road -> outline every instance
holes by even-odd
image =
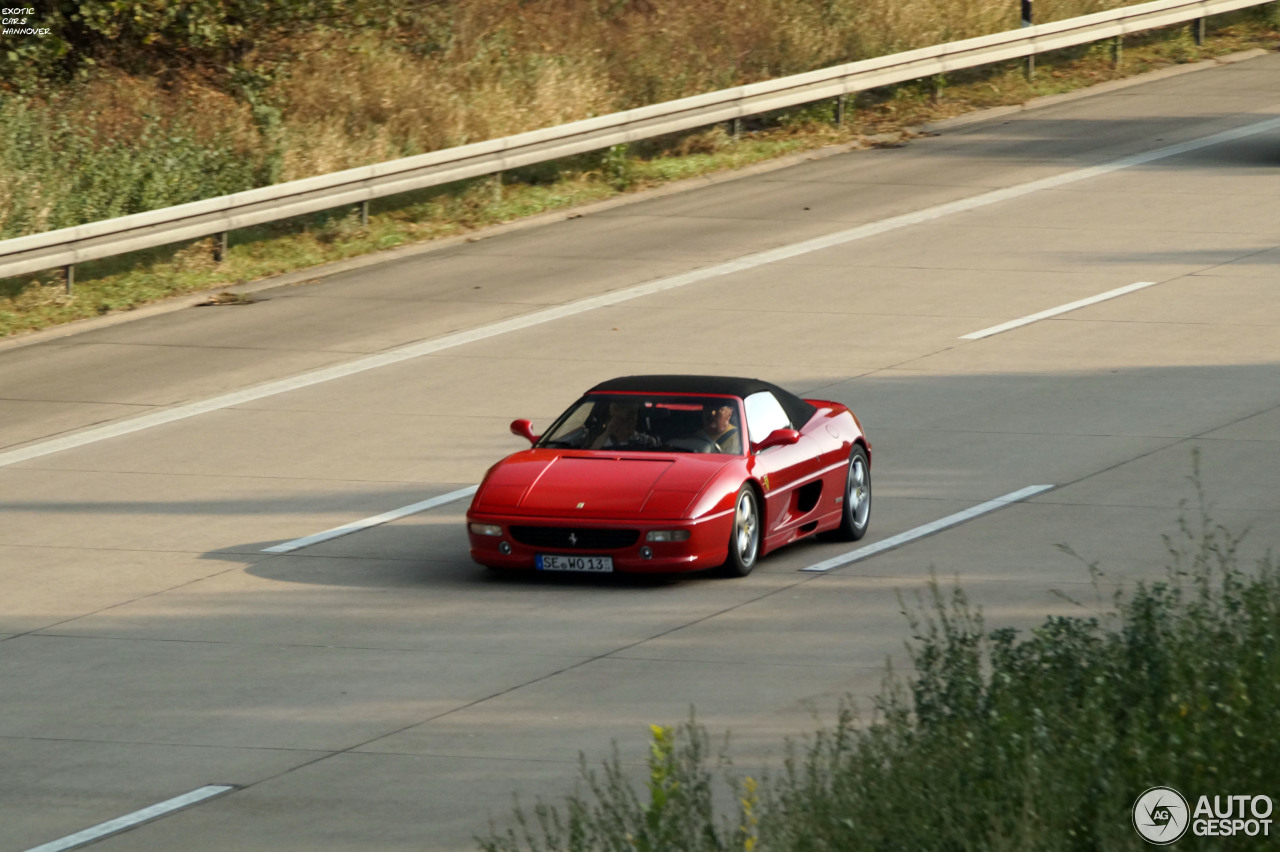
[[[729,730],[740,762],[777,760],[783,738],[809,732],[847,694],[866,701],[910,633],[899,608],[935,574],[959,580],[993,626],[1027,627],[1096,597],[1077,554],[1105,570],[1103,585],[1161,576],[1181,511],[1194,520],[1193,454],[1214,521],[1249,532],[1241,551],[1247,562],[1280,538],[1280,55],[1270,55],[946,129],[901,147],[842,154],[484,239],[263,294],[255,305],[187,309],[0,350],[0,851],[26,850],[209,784],[236,785],[233,792],[96,843],[99,850],[456,850],[510,817],[511,795],[555,799],[573,788],[579,752],[598,765],[614,740],[624,761],[643,761],[648,727],[696,716],[714,732]],[[806,542],[771,555],[746,579],[495,578],[468,561],[460,500],[281,554],[264,549],[468,487],[520,441],[506,431],[516,416],[544,425],[587,387],[610,376],[651,372],[748,374],[854,407],[874,443],[871,545],[1030,485],[1053,488],[912,543],[820,573],[803,570],[851,550],[840,543]],[[965,336],[1139,283],[1151,285],[977,339]]]

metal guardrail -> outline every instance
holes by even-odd
[[[236,229],[348,205],[366,205],[372,199],[504,171],[654,137],[843,96],[870,89],[1103,40],[1273,2],[1269,0],[1158,0],[1148,3],[855,62],[801,74],[723,90],[491,140],[119,218],[0,241],[0,278],[60,267],[66,268],[69,289],[77,263],[186,240],[221,235]]]

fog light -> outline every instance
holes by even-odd
[[[646,541],[651,542],[674,542],[685,541],[690,538],[690,532],[687,530],[659,530],[649,532],[646,537]]]
[[[478,523],[469,523],[469,531],[477,535],[490,536],[502,536],[502,528],[498,525]]]
[[[642,546],[639,551],[640,558],[647,560],[652,558],[652,550],[647,546]]]
[[[503,555],[509,555],[512,550],[511,545],[505,541],[501,541],[498,545],[499,552]]]

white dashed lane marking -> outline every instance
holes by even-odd
[[[267,553],[288,553],[304,547],[360,531],[462,499],[473,495],[478,489],[477,484],[461,489],[361,520],[352,522],[332,529],[263,549]]]
[[[81,831],[27,850],[25,852],[62,852],[77,848],[157,819],[230,792],[237,787],[230,785],[209,785]]]
[[[1158,282],[1139,282],[1132,284],[1024,317],[964,335],[959,339],[976,340],[984,338],[1097,303],[1111,299],[1152,286]]]
[[[993,499],[959,512],[875,543],[817,563],[800,570],[808,572],[825,572],[878,554],[899,547],[908,543],[1049,490],[1056,486],[1050,484],[1030,486]]]

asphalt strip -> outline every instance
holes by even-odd
[[[899,229],[961,213],[1212,146],[1280,129],[1280,117],[1271,119],[1046,178],[897,216],[816,238],[613,292],[537,311],[518,317],[429,340],[201,401],[181,405],[0,453],[0,468],[208,413],[372,370],[468,344],[722,276],[751,269]]]

